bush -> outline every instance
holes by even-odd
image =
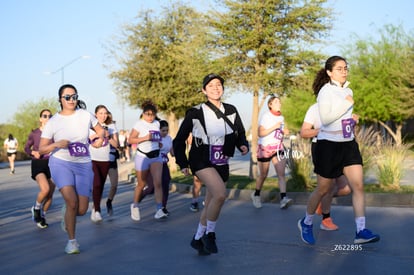
[[[389,142],[377,147],[375,155],[376,157],[377,174],[377,178],[381,188],[385,190],[396,190],[400,189],[400,181],[403,176],[404,168],[404,161],[408,155],[413,144],[402,144],[398,146]]]

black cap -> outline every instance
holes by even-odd
[[[222,85],[224,84],[224,79],[220,76],[216,74],[212,73],[204,77],[203,82],[203,88],[204,90],[206,86],[211,80],[215,79],[219,79]]]

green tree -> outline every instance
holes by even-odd
[[[46,108],[51,110],[53,114],[59,109],[59,105],[55,98],[41,98],[38,100],[34,101],[28,101],[20,105],[16,108],[17,112],[13,116],[10,122],[4,125],[2,125],[0,134],[3,140],[7,137],[9,133],[12,133],[14,137],[16,137],[19,143],[19,151],[23,151],[23,148],[31,131],[39,127],[39,117],[41,110]]]
[[[211,58],[206,42],[209,38],[206,21],[203,15],[193,9],[182,4],[176,4],[169,8],[164,8],[160,18],[154,17],[152,11],[146,11],[139,14],[137,23],[126,27],[118,48],[121,51],[112,50],[112,55],[116,57],[121,68],[114,71],[109,76],[114,79],[118,95],[126,100],[130,106],[140,107],[143,102],[150,99],[157,104],[159,111],[165,114],[170,124],[170,132],[174,136],[178,128],[178,119],[184,116],[186,110],[190,107],[203,101],[204,97],[201,92],[201,83],[203,76],[215,69],[215,63],[210,62]]]
[[[406,120],[414,117],[414,38],[413,34],[407,34],[401,26],[386,25],[384,28],[379,30],[380,38],[377,40],[371,37],[364,40],[357,38],[355,42],[351,43],[346,54],[347,58],[351,65],[351,70],[350,79],[356,104],[355,111],[360,117],[362,121],[378,123],[383,126],[392,137],[397,145],[402,144],[402,136],[401,132],[403,124]],[[391,122],[395,123],[395,130],[386,123]]]
[[[252,114],[252,146],[251,151],[256,152],[258,136],[257,132],[259,112],[269,94],[273,93],[281,95],[289,95],[290,87],[294,86],[298,76],[311,64],[320,59],[319,55],[311,50],[311,46],[317,43],[330,30],[331,10],[324,7],[326,0],[312,0],[308,1],[290,0],[257,0],[253,1],[229,0],[223,0],[224,11],[217,10],[211,14],[212,24],[215,30],[216,38],[214,46],[219,52],[226,73],[233,86],[243,91],[253,93]],[[256,178],[256,155],[252,153],[250,177]]]

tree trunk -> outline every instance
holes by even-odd
[[[402,145],[402,123],[396,124],[396,130],[394,133],[393,131],[387,124],[381,121],[377,122],[390,134],[394,141],[397,147],[398,146]]]
[[[256,179],[258,174],[257,167],[257,158],[256,151],[257,153],[258,135],[258,128],[259,106],[259,92],[256,90],[253,94],[252,114],[251,127],[251,137],[252,135],[251,144],[251,154],[249,172],[249,178],[252,179]]]
[[[178,131],[179,126],[179,122],[175,114],[171,112],[167,115],[167,119],[169,126],[169,132],[170,136],[174,139]],[[169,161],[169,167],[171,172],[175,172],[178,170],[177,166],[175,162],[175,157],[172,157],[172,155]]]

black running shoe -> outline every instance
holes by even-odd
[[[39,223],[41,222],[41,211],[40,209],[36,209],[33,207],[31,208],[32,214],[32,218],[34,222]]]
[[[216,241],[215,233],[213,232],[209,232],[209,233],[204,235],[201,239],[202,242],[204,246],[204,250],[209,253],[218,253],[218,250],[215,239]]]
[[[193,202],[195,203],[191,203],[190,208],[191,211],[193,212],[197,212],[199,211],[198,202]]]
[[[170,214],[166,207],[163,207],[162,210],[168,217]]]
[[[47,225],[46,221],[44,217],[41,217],[41,221],[37,223],[36,223],[39,228],[43,229],[48,227],[48,223]]]
[[[113,214],[113,209],[112,204],[110,200],[109,201],[108,199],[106,203],[108,216],[112,216]]]
[[[195,240],[194,235],[193,237],[190,244],[192,248],[193,248],[198,251],[198,254],[201,255],[208,255],[211,253],[206,252],[204,248],[203,241],[202,243],[201,239],[199,240]]]

